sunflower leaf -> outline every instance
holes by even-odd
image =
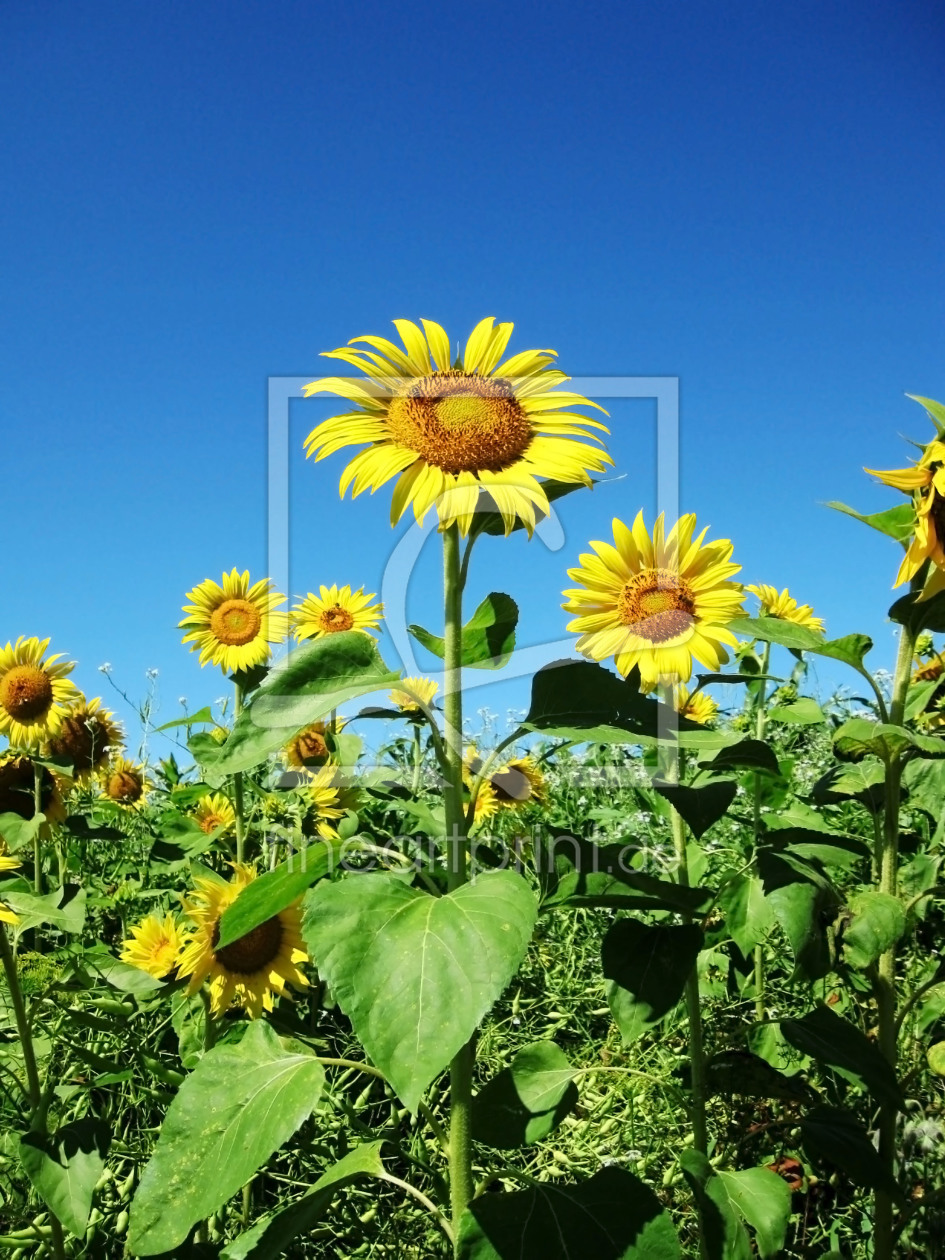
[[[878,513],[864,515],[849,506],[837,501],[830,501],[824,505],[854,518],[901,543],[905,544],[912,535],[915,525],[915,514],[911,503],[907,502]]]
[[[90,1217],[94,1190],[103,1170],[110,1143],[110,1131],[103,1121],[89,1115],[66,1124],[51,1136],[33,1132],[21,1138],[19,1149],[20,1162],[34,1188],[44,1202],[72,1234],[80,1237],[84,1236]]]
[[[514,1057],[511,1064],[486,1083],[472,1102],[472,1128],[474,1140],[501,1149],[510,1149],[536,1142],[547,1136],[577,1104],[578,1093],[572,1079],[577,1074],[560,1048],[550,1041],[541,1041],[524,1047]]]
[[[336,842],[316,841],[281,865],[251,881],[228,907],[220,918],[218,949],[227,947],[282,911],[305,892],[317,880],[329,874],[340,854],[344,852],[345,842],[340,840]]]
[[[518,606],[510,596],[500,592],[491,592],[480,604],[462,630],[462,666],[469,667],[499,669],[507,663],[515,647],[515,630],[518,620]],[[434,635],[421,626],[413,624],[408,627],[409,633],[429,651],[440,659],[444,659],[445,647],[443,638]]]
[[[625,1043],[631,1042],[662,1021],[677,1006],[704,942],[702,929],[694,924],[663,924],[647,925],[635,919],[621,919],[612,924],[603,940],[601,953],[604,979],[607,983],[607,998],[613,1016]]]

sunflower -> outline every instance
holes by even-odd
[[[389,694],[390,701],[405,714],[417,714],[432,708],[433,700],[439,689],[438,683],[428,678],[420,677],[407,677],[402,680],[401,688],[393,689]]]
[[[291,618],[293,631],[298,642],[309,639],[316,639],[333,634],[351,630],[355,630],[370,635],[380,624],[383,614],[383,606],[379,604],[371,605],[374,594],[365,595],[363,586],[353,593],[350,585],[327,587],[323,585],[319,589],[319,595],[309,592],[303,601],[292,609]]]
[[[546,784],[544,776],[536,763],[531,757],[514,757],[496,766],[492,766],[480,784],[477,794],[474,814],[476,823],[492,816],[501,810],[522,808],[529,804],[540,803],[546,798]],[[471,790],[476,777],[481,774],[485,762],[474,747],[467,750],[464,760],[463,773],[467,788]]]
[[[332,377],[314,381],[304,388],[306,397],[321,392],[335,393],[352,404],[351,409],[318,425],[305,440],[306,453],[321,459],[347,446],[368,446],[351,460],[340,479],[341,495],[351,486],[354,498],[367,488],[372,492],[399,474],[392,498],[391,522],[396,525],[409,503],[419,523],[435,504],[442,529],[456,521],[464,536],[469,530],[481,491],[487,491],[504,522],[507,534],[520,519],[530,533],[539,517],[550,510],[546,492],[537,477],[590,486],[590,471],[600,472],[612,461],[606,453],[574,438],[600,440],[587,427],[609,432],[602,423],[566,409],[577,406],[603,409],[577,393],[556,392],[556,387],[571,378],[549,365],[557,355],[551,350],[528,350],[501,361],[514,326],[487,318],[475,326],[460,361],[452,363],[449,338],[440,324],[422,319],[423,330],[410,320],[393,320],[405,349],[377,335],[354,338],[348,346],[362,343],[372,349],[342,348],[325,354],[365,373],[366,380]]]
[[[926,561],[930,559],[939,571],[945,569],[945,441],[933,440],[925,448],[917,464],[903,469],[891,470],[864,469],[883,483],[912,496],[916,517],[913,537],[898,572],[894,587],[912,579]],[[940,572],[933,583],[925,590],[926,597],[945,586],[945,576]]]
[[[814,615],[810,604],[799,605],[785,587],[779,594],[775,587],[767,585],[749,585],[744,588],[759,598],[761,615],[773,617],[799,625],[816,632],[824,632],[824,621]]]
[[[338,779],[336,767],[326,764],[320,768],[310,781],[303,786],[304,796],[309,806],[316,833],[324,840],[337,838],[337,832],[332,824],[344,816],[352,794]]]
[[[292,768],[302,770],[325,765],[331,756],[326,736],[335,734],[336,730],[331,723],[317,721],[304,728],[285,746],[284,753],[287,764]]]
[[[36,763],[28,757],[7,753],[0,757],[0,814],[12,813],[25,820],[33,819],[35,812],[35,779]],[[40,791],[41,810],[48,822],[55,823],[64,821],[66,815],[58,780],[47,768],[41,766]]]
[[[101,777],[105,795],[111,800],[121,805],[134,807],[142,803],[150,786],[143,766],[119,756],[102,772]]]
[[[691,696],[687,687],[678,683],[673,690],[673,704],[676,711],[679,715],[702,725],[707,725],[713,722],[718,715],[719,709],[717,702],[703,691],[698,691]]]
[[[191,644],[191,651],[200,652],[200,666],[210,663],[220,666],[226,673],[245,671],[266,663],[271,655],[272,646],[283,641],[288,633],[288,614],[276,610],[286,597],[278,594],[266,578],[251,585],[248,570],[240,574],[235,568],[228,574],[223,574],[221,585],[208,578],[188,593],[187,598],[192,603],[182,606],[186,616],[178,625],[188,630],[181,642]]]
[[[185,901],[185,912],[195,925],[193,934],[181,953],[177,969],[178,977],[190,977],[188,993],[194,992],[209,978],[212,1010],[219,1017],[235,1002],[244,1007],[252,1019],[273,1008],[273,994],[284,995],[287,982],[298,988],[305,988],[309,982],[297,966],[309,960],[302,941],[300,900],[296,901],[231,944],[219,949],[220,922],[224,913],[257,875],[253,868],[243,864],[233,864],[234,875],[228,883],[214,877],[196,878],[193,896]]]
[[[100,697],[89,701],[83,700],[64,717],[58,734],[47,741],[47,750],[52,756],[69,759],[73,766],[73,778],[80,782],[85,782],[108,763],[108,758],[123,747],[124,733],[113,713],[102,708]]]
[[[5,734],[12,745],[35,747],[45,738],[58,732],[67,709],[82,697],[79,689],[66,677],[74,669],[75,663],[62,661],[60,653],[45,659],[45,653],[50,641],[20,636],[14,644],[10,642],[0,650],[0,734]]]
[[[163,979],[175,970],[181,952],[187,941],[187,936],[173,915],[167,912],[162,920],[157,914],[151,914],[131,929],[131,937],[123,942],[120,960],[145,971],[157,979]]]
[[[735,648],[737,641],[724,625],[742,613],[742,587],[729,580],[741,567],[730,562],[733,546],[727,539],[704,544],[705,529],[694,539],[695,514],[683,515],[665,538],[663,515],[656,520],[651,540],[640,511],[631,529],[617,519],[613,521],[614,543],[591,542],[595,554],[580,555],[581,567],[569,570],[567,575],[582,586],[566,591],[565,610],[579,615],[567,627],[580,634],[576,650],[597,661],[614,656],[618,671],[625,676],[638,665],[644,691],[661,684],[690,680],[693,656],[713,671],[729,658],[723,643]]]
[[[212,834],[218,829],[231,830],[236,824],[236,815],[233,807],[225,795],[221,793],[212,793],[199,798],[194,811],[194,817],[201,829],[207,834]]]

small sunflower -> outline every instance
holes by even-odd
[[[89,701],[83,700],[64,717],[59,732],[47,741],[47,749],[52,756],[67,758],[73,765],[73,777],[79,782],[85,782],[106,765],[110,757],[122,748],[125,734],[112,712],[102,708],[100,697]]]
[[[162,920],[157,914],[151,914],[131,929],[131,937],[123,942],[120,960],[145,971],[157,979],[164,979],[175,970],[182,950],[187,942],[187,936],[173,915],[167,912]]]
[[[194,817],[201,829],[207,834],[211,834],[220,828],[228,831],[235,827],[236,815],[233,807],[225,795],[221,793],[211,793],[199,798],[194,811]]]
[[[546,780],[536,762],[531,757],[514,757],[498,765],[493,765],[479,786],[474,814],[476,823],[502,810],[511,809],[520,809],[528,805],[542,802],[546,795]],[[481,773],[484,763],[475,747],[468,749],[464,759],[464,777],[467,787],[471,789],[475,778]]]
[[[0,757],[0,814],[13,813],[25,820],[33,819],[35,812],[35,762],[28,757],[7,753]],[[41,770],[40,789],[41,811],[50,823],[63,822],[66,816],[58,779],[44,766]]]
[[[945,661],[940,654],[927,661],[919,661],[912,675],[911,683],[918,683],[938,680],[945,672]]]
[[[786,587],[779,594],[777,589],[769,585],[749,585],[744,588],[759,598],[761,615],[773,617],[796,624],[816,632],[824,632],[824,621],[814,615],[810,604],[798,605],[797,600],[791,597]]]
[[[598,406],[579,394],[555,391],[568,377],[550,365],[556,356],[553,350],[528,350],[501,361],[514,326],[487,318],[474,327],[459,364],[453,365],[447,333],[437,322],[422,320],[423,329],[405,318],[393,321],[406,349],[378,336],[355,337],[348,346],[362,343],[371,349],[342,348],[325,354],[365,373],[365,380],[331,377],[313,381],[304,394],[335,393],[352,404],[351,409],[318,425],[306,438],[306,453],[321,459],[347,446],[367,446],[347,466],[339,483],[342,497],[350,486],[354,498],[367,488],[373,492],[396,476],[390,519],[396,525],[409,503],[419,523],[435,505],[442,529],[456,521],[462,534],[468,534],[481,492],[487,491],[503,519],[507,534],[520,519],[529,531],[551,507],[539,477],[590,486],[590,471],[600,472],[612,461],[609,456],[575,437],[600,442],[588,427],[608,432],[604,425],[568,408]]]
[[[212,1009],[217,1017],[226,1012],[234,1001],[246,1009],[252,1019],[273,1008],[275,995],[284,995],[287,983],[302,989],[309,983],[297,965],[309,961],[302,939],[300,899],[229,945],[218,950],[221,917],[256,876],[253,867],[235,863],[233,877],[228,883],[214,877],[198,878],[191,898],[185,900],[185,911],[196,927],[180,957],[177,969],[179,977],[190,977],[188,992],[194,994],[205,980],[209,980]]]
[[[683,515],[665,538],[663,515],[657,519],[651,539],[639,512],[631,529],[616,518],[613,523],[614,543],[591,542],[595,554],[582,554],[580,567],[568,571],[568,576],[581,587],[564,591],[566,611],[578,614],[567,628],[580,634],[576,650],[597,661],[614,656],[618,671],[625,676],[638,665],[643,689],[650,690],[659,684],[690,680],[694,657],[712,671],[729,659],[724,644],[737,647],[737,640],[724,626],[742,613],[742,587],[729,579],[741,568],[731,562],[733,544],[726,539],[704,544],[705,529],[694,539],[695,514]]]
[[[407,677],[402,680],[401,688],[393,689],[389,694],[390,701],[405,714],[416,714],[431,708],[439,687],[436,681],[422,677]]]
[[[14,644],[10,642],[0,650],[0,734],[5,734],[11,744],[28,748],[37,746],[44,738],[58,733],[67,710],[82,697],[78,689],[66,676],[75,668],[75,663],[62,660],[62,654],[44,657],[50,641],[20,636]]]
[[[235,568],[228,574],[223,574],[220,585],[211,579],[205,580],[188,593],[189,604],[184,605],[185,618],[178,625],[187,630],[182,642],[191,644],[191,651],[199,652],[201,666],[211,663],[220,667],[227,673],[246,671],[265,663],[271,658],[272,646],[284,641],[288,632],[288,618],[285,612],[276,611],[286,598],[276,592],[267,578],[250,585],[249,571],[240,574]]]
[[[303,796],[309,806],[316,833],[323,839],[337,839],[337,832],[332,824],[344,816],[352,793],[339,780],[336,767],[326,764],[320,768],[310,781],[303,785]]]
[[[285,747],[284,753],[287,764],[292,768],[301,770],[325,766],[331,755],[326,736],[336,733],[331,723],[318,721],[309,725],[296,735]]]
[[[717,702],[703,691],[698,691],[691,696],[687,687],[678,683],[673,689],[673,702],[675,710],[679,715],[699,724],[707,725],[713,722],[718,715],[719,709]]]
[[[379,604],[372,605],[370,601],[376,598],[374,594],[365,595],[363,586],[353,593],[350,585],[325,587],[321,585],[318,596],[311,592],[297,605],[292,609],[291,617],[292,629],[298,642],[322,637],[350,630],[355,630],[369,635],[378,628],[383,616],[383,606]]]
[[[945,442],[935,439],[926,446],[918,463],[905,469],[887,470],[864,469],[883,483],[912,496],[916,517],[913,538],[899,569],[894,587],[912,579],[928,559],[938,570],[945,570]],[[945,583],[945,576],[939,573],[932,589],[941,589]],[[926,588],[926,596],[933,591]]]
[[[119,755],[101,774],[101,778],[105,794],[111,800],[121,805],[135,807],[143,803],[150,785],[148,781],[145,768]]]

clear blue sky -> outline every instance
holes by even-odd
[[[873,511],[900,500],[862,474],[860,465],[901,466],[910,453],[898,434],[926,438],[926,418],[905,391],[943,398],[944,10],[934,3],[600,5],[491,3],[469,6],[216,2],[131,5],[104,0],[2,6],[0,401],[4,514],[0,640],[37,633],[81,662],[74,678],[90,695],[101,692],[100,662],[134,695],[144,693],[146,668],[160,669],[161,721],[216,698],[226,686],[179,645],[178,610],[189,587],[234,565],[262,576],[266,563],[266,380],[274,374],[319,375],[318,353],[363,332],[388,333],[392,317],[435,318],[458,340],[485,314],[516,322],[513,347],[553,346],[569,374],[678,375],[682,402],[682,506],[734,542],[745,580],[784,585],[826,617],[830,634],[863,629],[876,635],[875,665],[890,666],[894,642],[885,615],[898,556],[893,543],[818,505],[836,497]],[[473,595],[504,586],[523,603],[522,641],[536,643],[562,638],[564,571],[590,538],[655,503],[653,405],[615,407],[612,449],[623,480],[570,500],[561,550],[517,540],[490,546],[473,578]],[[298,402],[292,409],[293,594],[335,581],[377,589],[394,537],[386,521],[388,493],[340,504],[336,489],[343,458],[307,465],[300,444],[324,405]],[[411,617],[432,622],[433,558],[414,583]],[[474,703],[521,703],[521,684]]]

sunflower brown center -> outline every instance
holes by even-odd
[[[45,671],[37,666],[29,664],[15,665],[5,674],[0,684],[0,703],[12,719],[23,724],[30,724],[45,715],[53,701],[52,681]]]
[[[298,736],[295,742],[295,751],[300,761],[305,764],[309,763],[322,764],[328,759],[329,752],[325,738],[318,732],[313,730],[304,732]]]
[[[350,611],[337,604],[321,612],[320,621],[323,629],[328,633],[335,633],[351,629],[354,624],[354,618]]]
[[[663,569],[649,569],[635,575],[623,588],[617,600],[617,614],[622,624],[632,628],[635,634],[656,644],[665,643],[683,634],[691,628],[695,620],[695,603],[691,590],[675,571]]]
[[[212,812],[204,816],[199,822],[200,829],[207,834],[211,834],[216,828],[224,825],[225,821],[221,816]]]
[[[49,747],[53,755],[70,759],[76,773],[87,771],[100,764],[107,753],[108,745],[108,733],[102,723],[93,716],[72,716],[64,721],[59,735],[51,741]]]
[[[107,793],[110,798],[118,803],[127,804],[133,803],[141,798],[143,791],[143,783],[140,777],[132,771],[124,770],[119,770],[110,775],[107,782]]]
[[[269,966],[279,954],[282,945],[284,930],[278,914],[253,929],[240,939],[221,949],[216,949],[216,943],[219,939],[219,921],[214,927],[212,941],[215,957],[229,972],[244,975],[251,975]]]
[[[436,373],[412,382],[406,393],[391,400],[388,410],[387,423],[392,436],[401,445],[414,451],[428,463],[450,474],[485,471],[499,472],[511,466],[525,453],[534,436],[532,427],[515,394],[511,383],[503,379],[472,375],[455,369]]]
[[[250,601],[242,598],[233,598],[225,601],[213,610],[210,619],[210,628],[217,640],[229,646],[242,646],[252,641],[261,630],[262,620],[260,612]]]

